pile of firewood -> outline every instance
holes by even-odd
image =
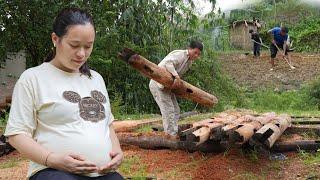
[[[291,117],[285,114],[277,115],[273,112],[263,114],[259,116],[249,115],[251,114],[245,114],[238,112],[229,113],[223,112],[209,119],[207,119],[193,123],[191,128],[182,131],[179,136],[181,141],[193,142],[199,145],[209,140],[217,141],[221,143],[231,145],[231,144],[242,145],[247,142],[254,146],[262,146],[265,148],[271,148],[275,142],[287,128],[291,126]]]

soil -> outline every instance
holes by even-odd
[[[132,171],[141,171],[142,168],[145,172],[143,178],[120,171],[121,174],[127,178],[158,179],[201,179],[205,180],[246,179],[320,179],[320,163],[316,162],[312,164],[306,164],[301,157],[301,154],[293,152],[284,153],[286,160],[270,160],[268,155],[259,153],[252,151],[247,151],[240,149],[231,149],[222,153],[207,153],[195,152],[191,153],[179,150],[149,150],[143,149],[133,146],[122,146],[126,159],[139,158],[139,163],[129,165]],[[28,160],[22,158],[18,152],[15,151],[7,156],[0,157],[0,180],[16,180],[25,179],[26,174],[28,167]],[[11,164],[16,163],[11,167],[2,167],[2,164]]]
[[[275,60],[276,66],[273,71],[270,71],[271,66],[270,61],[270,57],[269,52],[264,51],[260,58],[255,58],[251,55],[248,55],[236,53],[222,54],[218,55],[218,60],[222,65],[222,70],[232,78],[237,84],[246,88],[249,90],[253,90],[266,88],[270,88],[278,91],[298,89],[304,84],[309,81],[313,80],[320,75],[320,54],[312,54],[292,53],[292,64],[297,69],[291,70],[288,64],[282,58],[278,56]]]

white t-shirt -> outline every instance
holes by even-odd
[[[159,67],[163,67],[164,68],[174,76],[180,75],[179,76],[181,77],[191,66],[192,62],[189,58],[188,50],[175,50],[171,52],[158,64]],[[164,87],[163,85],[157,82],[156,82],[159,88],[163,89]],[[152,80],[149,82],[153,83],[156,81]]]
[[[103,78],[96,72],[91,70],[92,77],[89,80],[88,76],[77,73],[69,73],[61,70],[49,63],[44,63],[36,67],[28,69],[21,75],[14,88],[12,104],[6,129],[5,136],[20,134],[25,134],[31,137],[41,145],[51,151],[60,153],[71,152],[79,153],[98,166],[104,165],[111,160],[109,154],[112,148],[111,140],[109,134],[109,125],[113,120],[113,116],[111,112],[109,99]],[[28,177],[45,168],[44,166],[31,161],[28,173]],[[92,173],[87,176],[97,176],[100,174]]]

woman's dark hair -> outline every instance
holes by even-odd
[[[192,40],[190,43],[189,48],[193,48],[191,49],[198,48],[201,52],[203,50],[203,46],[202,42],[196,40]]]
[[[88,23],[92,25],[94,28],[94,22],[93,24],[92,16],[87,12],[78,8],[66,8],[62,10],[61,10],[59,14],[56,17],[53,24],[53,32],[60,38],[64,36],[72,25],[84,25]],[[91,77],[90,69],[89,68],[87,62],[86,62],[80,67],[79,71],[83,74],[89,76],[87,77]],[[45,62],[49,62],[54,58],[56,54],[56,51],[55,46],[53,49],[48,55],[44,61]]]

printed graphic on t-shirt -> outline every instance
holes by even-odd
[[[104,107],[101,103],[106,103],[106,98],[101,92],[94,90],[95,91],[91,91],[91,97],[87,97],[81,98],[81,96],[77,93],[73,91],[67,91],[63,92],[63,97],[70,102],[79,104],[80,113],[80,117],[88,121],[97,122],[103,120],[105,117],[105,111]]]

